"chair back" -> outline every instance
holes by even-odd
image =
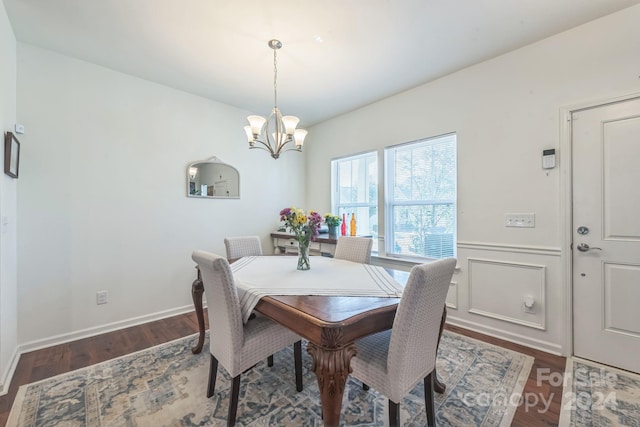
[[[420,380],[428,375],[435,367],[439,330],[445,302],[456,263],[456,258],[448,258],[415,266],[412,269],[399,304],[392,329],[387,362],[389,377],[397,379],[392,386],[399,395],[403,395]]]
[[[246,256],[261,256],[263,253],[260,238],[257,236],[240,236],[238,237],[228,237],[224,239],[226,251],[227,260],[237,259]]]
[[[228,261],[223,257],[201,250],[197,250],[192,253],[192,258],[197,264],[201,273],[208,309],[207,308],[210,330],[210,352],[227,369],[232,366],[233,358],[240,353],[244,339],[242,318],[239,300],[233,276]]]
[[[334,258],[339,259],[366,264],[370,264],[372,244],[373,242],[371,238],[363,237],[340,236],[337,242],[335,251]]]

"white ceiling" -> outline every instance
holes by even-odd
[[[284,46],[278,52],[278,104],[283,113],[300,116],[302,126],[308,126],[592,20],[639,3],[640,0],[262,0],[3,0],[18,41],[36,45],[113,69],[267,116],[273,105],[273,52],[267,45],[268,39],[279,38]]]

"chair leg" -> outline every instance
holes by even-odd
[[[240,382],[241,374],[240,374],[233,378],[232,383],[231,395],[230,399],[227,426],[231,427],[235,425],[239,396]]]
[[[392,427],[397,427],[400,425],[399,412],[399,403],[396,403],[390,400],[389,401],[389,426]]]
[[[301,341],[294,342],[294,361],[295,367],[296,389],[299,393],[303,390],[302,371],[302,350]]]
[[[210,355],[210,371],[208,384],[207,391],[207,398],[209,398],[214,394],[216,382],[218,361],[213,355]]]
[[[362,382],[362,386],[363,390],[368,391],[370,388],[367,384],[363,383]]]
[[[274,363],[274,359],[272,354],[271,356],[268,356],[267,362],[269,367],[272,367]]]
[[[435,370],[428,375],[424,379],[424,388],[425,402],[427,422],[429,427],[435,427],[435,415],[434,392],[434,382]]]

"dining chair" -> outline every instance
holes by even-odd
[[[259,236],[239,236],[237,237],[228,237],[224,238],[224,244],[225,244],[227,260],[230,262],[246,256],[263,256],[261,242]],[[273,357],[271,354],[268,358],[268,366],[273,366]],[[258,313],[253,312],[250,318],[255,318]]]
[[[261,243],[259,236],[239,236],[237,237],[228,237],[224,239],[227,259],[230,260],[237,259],[246,256],[259,256],[263,255]]]
[[[192,253],[192,259],[197,263],[201,273],[206,297],[208,302],[208,313],[210,329],[210,368],[207,397],[211,397],[215,390],[218,362],[224,367],[232,378],[231,400],[229,404],[227,426],[234,426],[236,417],[241,374],[266,357],[294,344],[295,375],[297,391],[302,391],[302,372],[301,339],[295,333],[264,316],[258,316],[243,324],[239,299],[232,272],[226,258],[201,250],[197,250]]]
[[[364,388],[372,387],[389,399],[389,426],[399,426],[399,403],[420,381],[424,381],[425,402],[428,425],[435,426],[435,410],[433,392],[438,338],[442,314],[447,294],[456,263],[456,258],[449,258],[414,266],[412,269],[397,309],[392,329],[368,336],[356,342],[357,355],[351,362],[353,376],[363,382]]]
[[[371,258],[372,238],[362,237],[340,236],[337,242],[334,255],[334,259],[341,259],[360,263],[369,264]]]

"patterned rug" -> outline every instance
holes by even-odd
[[[126,356],[23,386],[19,389],[7,426],[225,426],[229,400],[230,378],[220,366],[214,397],[207,399],[205,395],[209,366],[209,352],[192,355],[190,349],[196,338],[191,336]],[[443,426],[509,426],[533,362],[531,357],[445,331],[439,349],[437,367],[440,378],[447,384],[447,393],[435,395],[437,424]],[[292,347],[276,353],[274,366],[269,368],[264,360],[242,376],[237,421],[237,426],[322,426],[317,383],[311,368],[311,357],[303,350],[304,392],[295,391]],[[360,383],[351,378],[346,387],[341,422],[348,426],[384,426],[387,421],[387,399],[372,390],[364,391]],[[401,421],[404,426],[426,426],[423,389],[420,383],[400,404]]]
[[[600,427],[627,426],[640,427],[640,375],[576,358],[568,358],[565,370],[562,405],[559,427]]]

